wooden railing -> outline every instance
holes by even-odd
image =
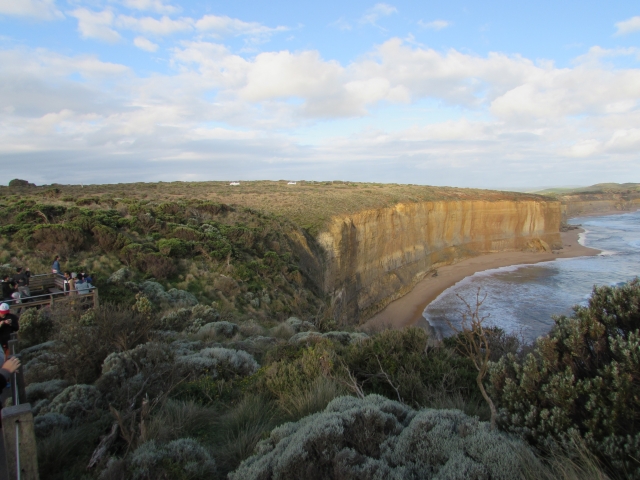
[[[39,480],[37,456],[37,449],[32,409],[30,404],[26,402],[25,386],[23,374],[23,366],[11,375],[12,405],[2,409],[1,415],[7,474],[7,478],[21,480]],[[9,343],[10,355],[18,355],[19,350],[17,336],[14,332]]]
[[[47,306],[53,308],[56,306],[68,305],[84,307],[99,307],[98,288],[92,287],[89,292],[84,294],[77,290],[73,290],[69,292],[60,291],[51,293],[21,298],[19,304],[17,300],[5,300],[9,305],[11,313],[19,313],[25,309],[29,308]]]

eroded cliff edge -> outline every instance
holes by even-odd
[[[561,202],[528,195],[522,199],[494,200],[451,200],[398,203],[394,206],[335,216],[316,238],[323,252],[321,289],[330,296],[334,317],[339,323],[359,324],[411,289],[416,283],[442,265],[454,263],[462,259],[490,252],[516,250],[543,250],[561,246],[559,233],[562,217]]]

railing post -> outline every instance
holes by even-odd
[[[37,449],[33,418],[30,404],[27,403],[8,407],[2,408],[2,428],[6,456],[8,479],[39,480],[37,456]]]
[[[94,288],[93,292],[94,296],[94,308],[98,308],[99,306],[98,288]]]
[[[12,374],[10,382],[11,386],[13,405],[17,405],[26,401],[26,392],[23,369],[23,365],[19,365],[21,366]],[[19,343],[16,332],[11,333],[11,338],[8,343],[10,354],[13,356],[18,355],[19,349]]]

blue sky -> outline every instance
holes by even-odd
[[[24,178],[37,183],[101,183],[168,180],[332,179],[498,188],[510,188],[640,181],[640,8],[636,3],[583,1],[495,2],[309,2],[269,1],[221,2],[149,0],[0,0],[0,166],[5,184],[12,178]]]

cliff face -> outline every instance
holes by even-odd
[[[398,204],[392,207],[363,211],[353,214],[333,217],[328,227],[316,239],[324,251],[324,265],[316,264],[322,271],[322,291],[332,297],[334,317],[339,322],[354,324],[362,322],[408,291],[419,281],[439,266],[452,263],[464,258],[489,252],[526,249],[535,250],[552,248],[560,243],[559,229],[562,215],[560,202],[528,199],[522,200],[487,201],[482,200],[434,201]]]
[[[565,223],[569,218],[584,215],[612,212],[616,212],[633,211],[640,208],[640,194],[636,193],[630,193],[626,194],[618,193],[596,193],[590,194],[584,193],[582,194],[565,195],[559,198],[562,203],[562,219]]]

